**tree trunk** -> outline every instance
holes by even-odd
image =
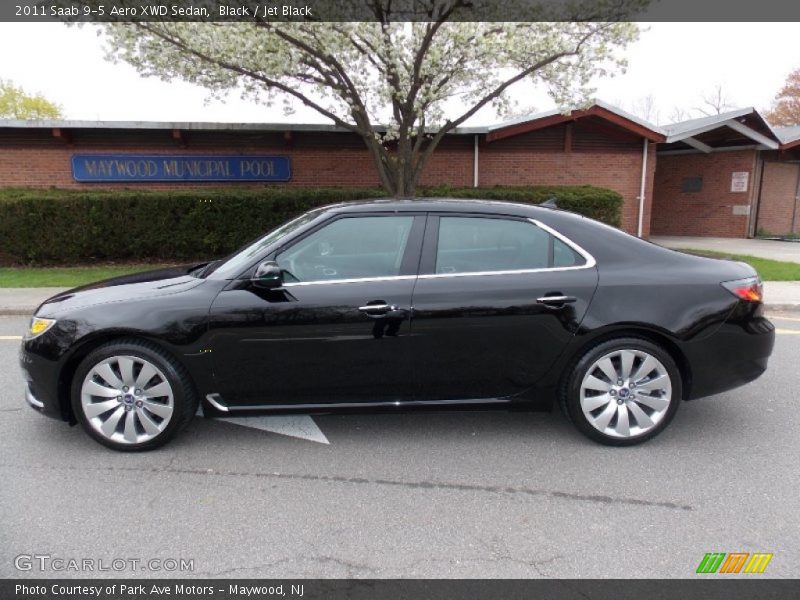
[[[388,196],[399,198],[414,198],[425,164],[430,157],[434,148],[438,145],[438,140],[429,142],[421,148],[414,145],[410,140],[404,144],[402,150],[392,151],[376,140],[370,133],[363,136],[377,170],[381,184]]]

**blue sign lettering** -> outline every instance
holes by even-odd
[[[257,182],[262,181],[283,182],[291,180],[291,165],[289,157],[269,155],[243,156],[219,155],[164,155],[98,154],[75,154],[72,158],[72,170],[74,179],[79,182]]]

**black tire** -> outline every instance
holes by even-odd
[[[98,442],[114,450],[132,452],[152,450],[165,444],[177,433],[187,426],[197,411],[198,401],[191,379],[185,369],[171,356],[153,343],[137,339],[122,339],[107,343],[95,349],[81,362],[74,375],[71,387],[71,403],[74,414],[86,432]],[[144,359],[161,371],[171,387],[173,404],[173,413],[163,430],[151,439],[137,443],[123,443],[110,439],[94,428],[85,414],[81,398],[81,392],[84,381],[89,371],[105,360],[117,356],[129,356]]]
[[[605,341],[590,348],[579,358],[565,374],[559,387],[559,401],[562,411],[581,433],[593,440],[606,445],[615,446],[632,446],[646,441],[654,437],[666,428],[674,417],[682,398],[682,380],[680,372],[670,354],[661,347],[646,339],[633,337],[623,337]],[[645,352],[658,360],[666,370],[670,380],[672,390],[669,404],[660,420],[652,427],[643,433],[626,437],[616,437],[602,432],[589,421],[581,406],[581,385],[590,368],[599,360],[605,356],[619,350],[631,350]]]

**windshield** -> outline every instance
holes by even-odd
[[[241,249],[219,262],[217,266],[204,274],[208,275],[213,272],[216,278],[230,279],[236,277],[262,255],[267,248],[282,237],[291,233],[311,222],[321,214],[322,210],[315,210],[304,214],[272,231],[249,245]]]

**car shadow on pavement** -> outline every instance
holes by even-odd
[[[177,453],[237,453],[240,449],[252,452],[294,450],[301,446],[309,451],[326,453],[339,450],[379,453],[426,447],[442,450],[491,452],[492,447],[520,445],[527,452],[585,448],[590,451],[604,448],[579,434],[557,408],[550,412],[539,412],[490,410],[343,414],[313,415],[314,421],[330,442],[328,446],[310,441],[213,419],[195,418],[188,427],[164,448],[139,455],[150,456]],[[750,420],[743,413],[749,412],[746,401],[737,401],[725,394],[716,397],[683,403],[670,427],[657,437],[641,447],[691,445],[701,440],[703,444],[738,444],[746,433],[744,424]],[[26,447],[44,449],[64,456],[88,451],[103,455],[132,456],[104,449],[89,438],[78,425],[74,427],[22,412],[8,413],[7,419],[21,419],[14,428],[25,440]]]

